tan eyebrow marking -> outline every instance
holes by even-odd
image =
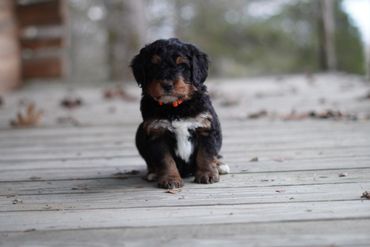
[[[160,56],[155,54],[155,55],[152,56],[151,61],[153,64],[158,64],[162,61],[161,60]]]
[[[180,56],[176,58],[176,64],[188,64],[189,62],[187,58],[185,57]]]

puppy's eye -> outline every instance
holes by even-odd
[[[177,65],[184,64],[188,65],[189,64],[189,60],[185,57],[180,56],[176,58],[176,63]]]
[[[151,63],[156,64],[160,64],[161,60],[160,56],[156,55],[153,55],[151,59]]]

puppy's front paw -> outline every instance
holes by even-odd
[[[206,184],[210,184],[215,183],[219,181],[219,173],[217,169],[211,169],[209,170],[201,171],[197,171],[195,175],[195,178],[194,182],[199,183]]]
[[[182,181],[181,177],[173,176],[163,176],[165,177],[160,177],[158,180],[158,185],[160,188],[171,189],[183,187],[183,179]]]

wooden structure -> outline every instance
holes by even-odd
[[[5,0],[0,3],[0,60],[2,64],[1,68],[4,70],[0,75],[0,79],[3,84],[8,83],[3,89],[10,88],[17,86],[21,80],[51,78],[59,78],[66,74],[66,65],[64,52],[63,48],[66,47],[66,34],[65,30],[66,14],[66,1],[56,0],[37,0],[21,1]]]
[[[0,92],[9,89],[14,88],[18,86],[20,81],[20,53],[18,45],[18,37],[14,7],[12,0],[4,0],[0,2]]]
[[[320,55],[320,65],[322,70],[329,71],[333,71],[337,70],[337,63],[335,34],[335,4],[336,4],[334,0],[323,0],[317,2],[319,9],[319,33],[320,45],[319,49]]]
[[[5,96],[5,102],[14,102],[0,107],[0,246],[211,246],[368,246],[370,242],[370,200],[360,197],[365,190],[370,191],[370,147],[369,100],[359,100],[370,87],[358,78],[341,74],[307,77],[268,78],[209,84],[223,128],[224,136],[223,154],[226,163],[230,165],[232,173],[221,177],[221,182],[211,185],[194,184],[191,179],[186,179],[185,187],[178,191],[167,192],[141,179],[145,172],[144,161],[139,157],[134,144],[135,131],[140,119],[138,100],[130,102],[103,99],[101,91],[95,88],[75,90],[72,95],[79,95],[85,103],[74,109],[64,109],[59,105],[66,91],[45,86],[40,89]],[[16,104],[26,92],[29,100],[34,100],[37,107],[44,109],[44,116],[38,128],[12,129],[8,121],[16,116]],[[312,110],[319,111],[334,108],[358,117],[330,119],[295,118],[285,121],[279,116],[295,109],[297,113]],[[247,115],[262,109],[273,115],[255,114],[254,120]],[[140,96],[139,90],[135,87],[126,89],[130,94]]]
[[[48,78],[58,78],[63,76],[64,63],[63,59],[63,51],[61,48],[65,46],[65,30],[64,32],[65,11],[63,7],[66,1],[56,0],[47,1],[35,1],[25,4],[18,4],[16,8],[16,14],[20,31],[20,48],[23,54],[22,65],[22,79]]]

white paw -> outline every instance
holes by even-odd
[[[146,177],[146,180],[151,182],[156,180],[157,176],[156,173],[148,173]]]
[[[228,174],[230,173],[230,169],[228,165],[224,164],[220,164],[217,168],[218,168],[219,174],[223,175],[224,174]]]

